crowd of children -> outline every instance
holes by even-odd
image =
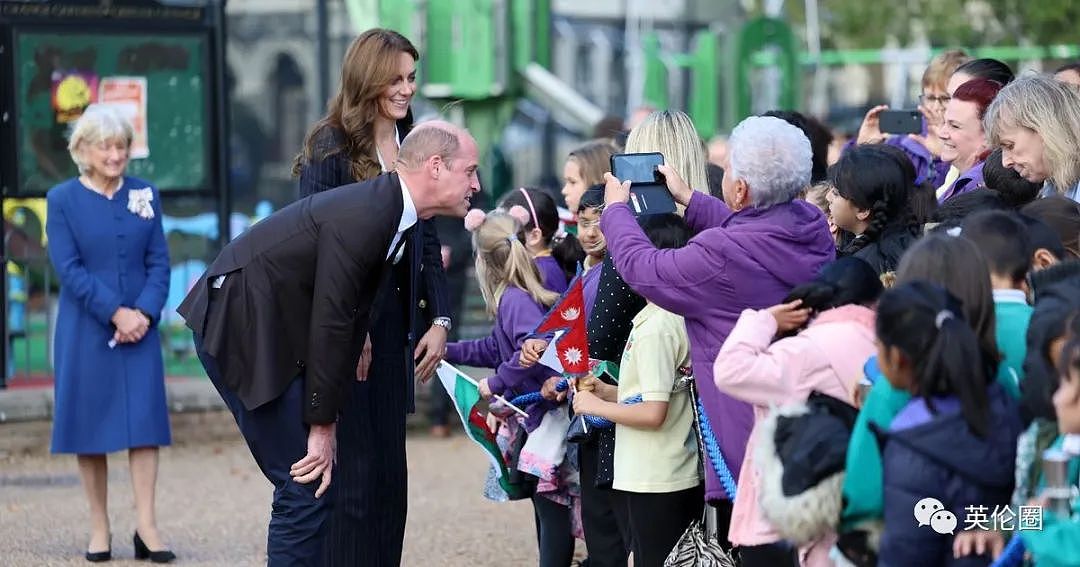
[[[471,212],[465,224],[473,234],[477,278],[495,324],[490,338],[448,344],[448,362],[495,369],[479,386],[484,397],[534,395],[525,420],[494,402],[489,422],[508,460],[529,484],[536,518],[540,566],[565,567],[572,562],[575,536],[585,538],[588,566],[661,566],[694,523],[712,515],[717,543],[743,566],[834,565],[989,565],[1007,548],[1034,565],[1080,565],[1080,206],[1075,199],[1080,180],[1080,90],[1043,77],[1014,78],[1006,65],[947,52],[932,62],[924,81],[926,134],[893,139],[880,133],[877,107],[868,115],[857,141],[813,179],[810,155],[822,163],[829,143],[815,143],[809,120],[786,113],[750,118],[733,131],[719,196],[709,196],[704,146],[695,138],[689,117],[679,112],[656,112],[628,134],[626,152],[658,152],[678,213],[635,217],[621,204],[623,184],[605,173],[617,141],[596,140],[571,153],[566,161],[563,218],[551,193],[534,187],[508,191],[495,212]],[[551,337],[531,334],[575,277],[581,277],[591,357],[617,365],[619,371],[567,377],[540,361]],[[1078,107],[1060,117],[1072,134],[1044,133],[1039,156],[1029,150],[1039,111],[1016,100],[1018,89],[1028,96],[1063,97]],[[1039,529],[1014,529],[1019,510],[1039,506]],[[612,424],[586,433],[574,429],[574,416],[592,416]]]

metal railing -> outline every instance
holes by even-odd
[[[8,320],[4,328],[8,362],[1,384],[7,387],[16,387],[50,382],[54,375],[53,355],[54,335],[58,306],[58,279],[47,255],[27,257],[9,257],[7,306]],[[205,376],[196,356],[190,333],[174,310],[188,287],[183,282],[190,282],[201,274],[204,268],[201,258],[188,258],[173,263],[169,299],[166,304],[158,327],[167,376]]]

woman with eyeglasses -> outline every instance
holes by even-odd
[[[941,201],[958,193],[954,187],[958,182],[963,193],[978,187],[981,183],[971,184],[972,179],[962,179],[963,175],[970,172],[975,163],[963,158],[959,165],[952,162],[958,157],[953,147],[948,147],[942,136],[946,123],[945,115],[956,91],[963,84],[976,79],[993,81],[1003,86],[1011,82],[1015,76],[1007,64],[995,59],[970,59],[961,51],[946,51],[934,58],[924,74],[918,108],[925,118],[926,130],[925,135],[888,136],[880,131],[879,114],[889,108],[885,105],[877,106],[868,112],[859,132],[857,143],[884,143],[901,148],[907,153],[916,169],[917,176],[916,185],[931,184]],[[961,104],[962,110],[972,110]],[[986,111],[982,105],[979,115]]]
[[[919,109],[923,114],[926,127],[926,135],[887,135],[880,130],[880,114],[890,108],[886,105],[876,106],[868,111],[860,128],[854,144],[868,144],[885,143],[902,149],[908,156],[916,170],[916,185],[921,186],[925,183],[931,183],[935,188],[944,184],[949,171],[949,164],[941,160],[936,132],[942,123],[946,106],[950,98],[948,88],[950,79],[961,66],[972,59],[962,50],[944,51],[933,58],[924,72],[921,83],[922,93],[919,98]]]

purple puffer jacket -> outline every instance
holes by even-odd
[[[509,398],[539,391],[545,380],[560,373],[540,364],[524,369],[519,362],[521,345],[532,333],[548,311],[523,290],[510,286],[505,291],[500,300],[494,328],[490,336],[481,339],[448,343],[445,361],[451,364],[495,369],[495,373],[487,379],[492,393]],[[539,423],[544,414],[555,406],[547,402],[543,402],[523,409],[530,415],[526,422],[526,429],[531,432]]]
[[[653,303],[685,318],[698,390],[727,465],[737,480],[753,421],[752,407],[719,392],[713,380],[713,365],[721,346],[744,309],[763,309],[777,304],[796,286],[814,278],[824,264],[835,259],[836,250],[823,213],[805,201],[795,201],[763,209],[751,208],[734,213],[720,200],[695,191],[686,211],[686,220],[696,234],[683,249],[657,250],[643,233],[626,204],[614,204],[605,209],[600,224],[617,269],[630,287]],[[727,499],[712,467],[706,467],[706,500]]]

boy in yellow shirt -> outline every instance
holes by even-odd
[[[690,348],[683,318],[649,303],[635,318],[620,364],[620,381],[617,387],[595,382],[595,391],[580,391],[574,395],[574,412],[604,418],[616,424],[616,437],[613,487],[625,505],[616,509],[619,520],[629,527],[635,567],[660,567],[686,528],[701,515],[704,492],[700,475],[697,443],[693,428],[693,402],[685,379],[690,373]],[[648,216],[642,220],[643,230],[658,248],[679,248],[689,240],[689,229],[681,218],[673,214]]]

